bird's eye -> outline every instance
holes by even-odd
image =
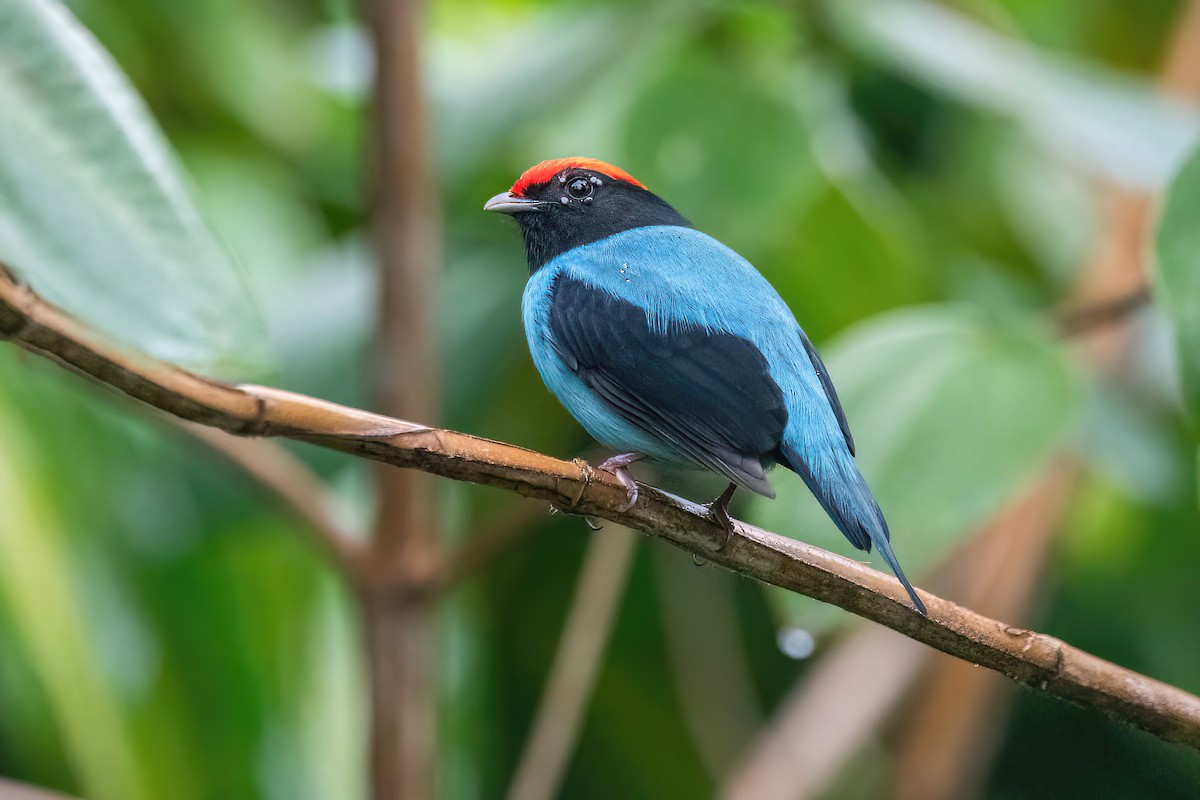
[[[593,183],[582,177],[578,177],[569,181],[567,185],[567,192],[572,199],[581,200],[590,197],[593,192]]]

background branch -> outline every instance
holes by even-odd
[[[757,737],[727,781],[722,795],[732,799],[792,800],[823,795],[829,791],[847,763],[868,743],[931,665],[947,674],[950,665],[961,666],[968,675],[994,677],[994,673],[977,670],[960,660],[944,658],[891,631],[872,626],[859,629],[840,641],[791,692],[769,725]],[[1063,459],[1055,462],[1032,490],[1008,506],[936,571],[932,579],[970,607],[988,607],[992,613],[1010,610],[1014,603],[1028,598],[1032,572],[1043,557],[1076,467]],[[936,744],[958,755],[957,748],[935,729],[935,735],[900,735],[904,754]],[[922,718],[928,695],[938,695],[944,682],[937,678],[926,680],[927,694],[915,704],[916,714]],[[973,711],[975,696],[960,685],[954,697]],[[930,760],[942,764],[940,751]],[[954,734],[970,738],[960,727]]]
[[[508,794],[508,800],[550,800],[555,797],[578,738],[581,725],[617,615],[635,552],[636,539],[630,530],[613,527],[592,534],[547,682]]]
[[[1067,308],[1058,315],[1058,324],[1061,334],[1068,337],[1081,335],[1126,320],[1130,314],[1149,303],[1151,299],[1151,293],[1148,286],[1142,285],[1110,299],[1097,301],[1085,306]]]
[[[653,555],[664,639],[672,673],[672,680],[687,728],[699,756],[714,782],[720,782],[739,760],[742,750],[764,723],[758,688],[738,616],[735,577],[723,571],[698,568],[693,560],[666,548],[655,548]]]
[[[379,265],[379,312],[373,367],[375,405],[387,415],[420,419],[437,418],[435,361],[431,319],[432,287],[440,238],[436,186],[431,170],[420,59],[423,3],[419,0],[365,0],[376,65],[374,88],[374,231]],[[436,771],[436,719],[433,656],[434,609],[429,594],[420,590],[440,564],[436,488],[427,474],[381,468],[376,473],[378,507],[365,582],[359,586],[366,630],[371,712],[371,794],[378,800],[434,797]]]
[[[937,800],[976,795],[997,746],[998,720],[1005,718],[1012,696],[1011,685],[997,679],[996,674],[978,670],[963,662],[935,653],[896,738],[896,760],[889,786],[889,797]],[[1061,457],[1054,462],[1029,493],[1007,507],[968,547],[950,579],[957,599],[988,614],[1023,623],[1031,616],[1037,590],[1080,467],[1071,458]]]
[[[223,431],[170,417],[164,417],[193,438],[238,467],[281,501],[285,507],[309,528],[318,547],[325,551],[334,565],[353,583],[362,567],[363,548],[352,532],[345,530],[336,517],[329,489],[302,460],[273,441],[234,436]]]
[[[1200,698],[1080,651],[1054,638],[993,620],[923,592],[930,614],[924,618],[912,610],[897,581],[857,562],[739,522],[726,547],[721,548],[722,531],[701,506],[646,488],[634,508],[623,512],[624,490],[610,475],[511,445],[398,420],[275,389],[222,384],[162,363],[128,355],[98,341],[95,335],[3,272],[0,276],[0,335],[140,400],[188,420],[246,435],[284,436],[395,465],[516,492],[640,530],[743,575],[824,601],[892,628],[947,653],[1000,672],[1025,685],[1105,713],[1164,738],[1200,750]]]

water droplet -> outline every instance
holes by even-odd
[[[783,654],[795,660],[802,660],[811,656],[815,650],[815,640],[810,632],[801,628],[784,628],[777,634],[777,645]]]

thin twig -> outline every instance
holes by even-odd
[[[822,796],[847,762],[878,729],[889,710],[893,709],[933,654],[929,649],[886,628],[868,626],[856,631],[820,660],[802,682],[798,683],[728,777],[720,796],[726,800],[794,800]]]
[[[581,724],[617,614],[629,573],[637,540],[628,529],[612,528],[594,534],[591,538],[547,682],[528,738],[507,796],[509,800],[550,800],[555,796],[578,737]]]
[[[245,435],[288,437],[383,462],[535,497],[639,530],[745,576],[829,602],[955,656],[998,671],[1023,684],[1110,715],[1166,739],[1200,750],[1200,698],[1105,661],[1051,637],[1003,624],[924,592],[929,617],[915,613],[897,581],[860,563],[739,522],[723,546],[724,532],[701,505],[675,499],[646,486],[634,507],[624,512],[625,490],[613,476],[511,445],[394,419],[279,390],[255,386],[222,384],[153,360],[133,357],[99,341],[95,333],[9,278],[0,275],[0,336],[160,409],[188,420]]]
[[[1074,308],[1069,308],[1060,313],[1057,320],[1059,330],[1062,336],[1069,337],[1079,336],[1124,321],[1132,313],[1147,305],[1151,299],[1150,287],[1143,285],[1117,297]]]

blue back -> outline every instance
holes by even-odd
[[[732,334],[752,342],[766,357],[772,377],[785,396],[789,416],[784,441],[797,453],[808,454],[848,449],[839,421],[808,351],[800,328],[789,308],[762,275],[735,252],[709,236],[693,229],[673,226],[652,226],[632,229],[568,251],[551,260],[532,275],[523,296],[523,315],[531,352],[542,377],[567,408],[596,439],[615,448],[636,450],[665,460],[686,461],[675,449],[646,435],[612,413],[564,366],[549,339],[548,321],[552,290],[558,277],[568,275],[645,309],[650,327],[662,331],[685,325]]]

